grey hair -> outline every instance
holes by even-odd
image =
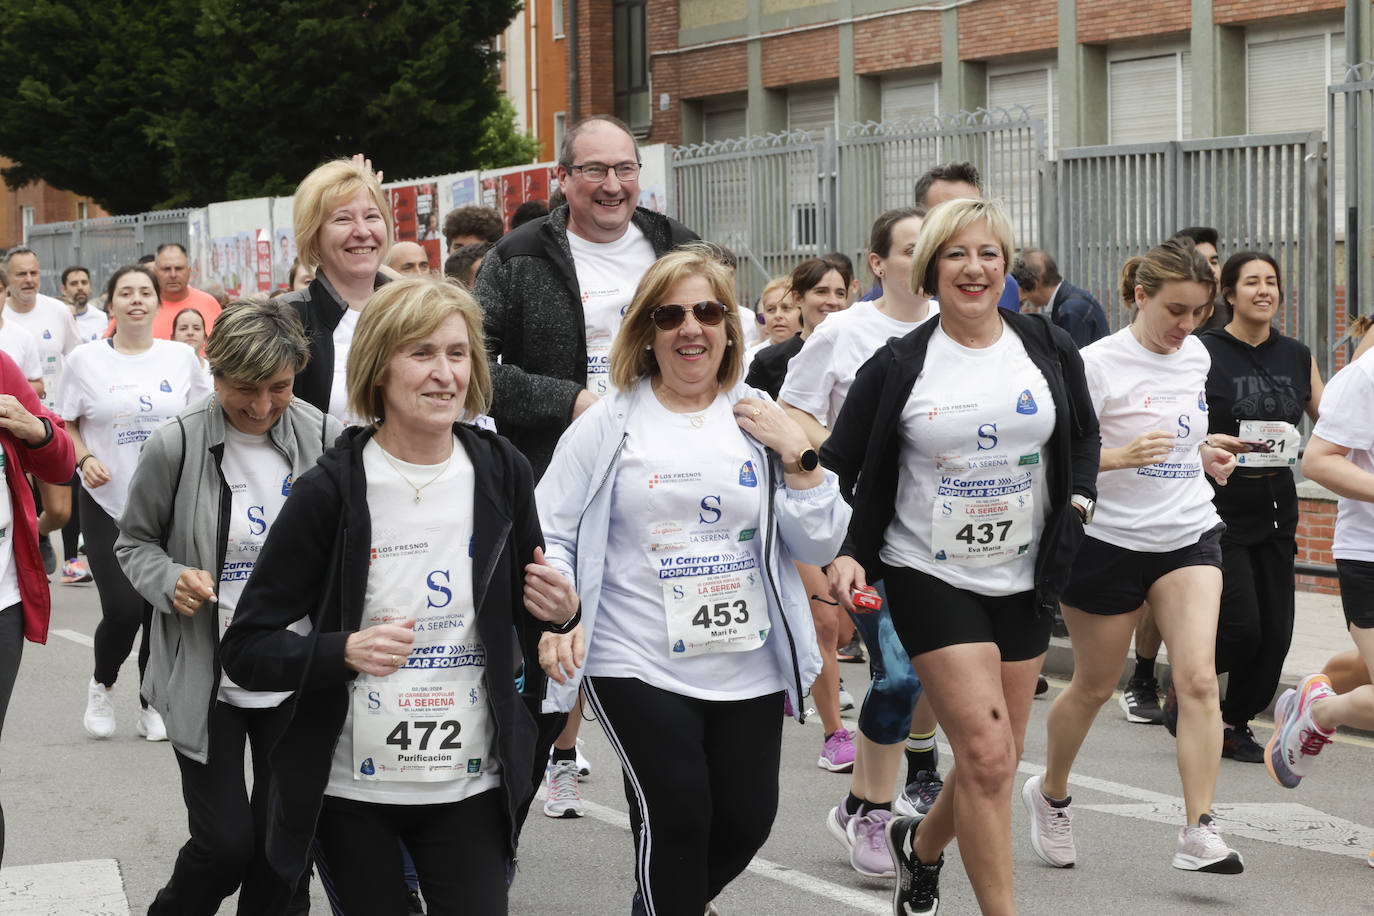
[[[297,312],[292,306],[272,300],[258,301],[241,299],[230,302],[215,319],[214,327],[204,348],[204,354],[215,377],[250,383],[263,382],[287,368],[298,374],[310,360],[309,342]]]
[[[4,256],[4,266],[8,268],[14,256],[21,255],[31,255],[38,257],[37,252],[25,245],[18,245],[7,250]]]

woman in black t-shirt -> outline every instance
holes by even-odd
[[[1282,302],[1282,289],[1278,266],[1269,254],[1244,251],[1230,257],[1222,269],[1221,294],[1234,310],[1230,322],[1201,336],[1213,360],[1207,381],[1210,442],[1238,453],[1238,466],[1225,487],[1215,487],[1214,505],[1228,527],[1221,541],[1225,571],[1216,649],[1217,671],[1230,673],[1222,714],[1225,727],[1222,755],[1244,762],[1263,762],[1263,746],[1256,742],[1248,722],[1272,701],[1291,640],[1294,620],[1294,563],[1298,505],[1292,468],[1298,462],[1301,437],[1298,429],[1304,411],[1315,421],[1323,383],[1307,345],[1280,333],[1271,324]]]

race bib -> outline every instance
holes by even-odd
[[[587,389],[598,397],[604,397],[609,389],[609,357],[611,346],[611,335],[605,331],[588,329],[587,338]]]
[[[1237,465],[1243,467],[1292,467],[1296,465],[1302,442],[1301,432],[1293,425],[1284,421],[1243,420],[1240,424],[1239,439],[1263,442],[1270,447],[1270,452],[1248,452],[1237,455]]]
[[[670,657],[688,657],[707,653],[752,651],[765,643],[770,628],[763,577],[752,550],[739,548],[741,532],[732,532],[730,539],[712,542],[704,549],[675,539],[687,537],[688,525],[672,522],[653,523],[650,533],[651,559],[658,571],[662,591]]]
[[[1025,554],[1033,541],[1033,500],[1031,472],[1020,467],[1001,467],[994,473],[968,467],[957,459],[951,461],[936,461],[936,492],[932,520],[932,552],[934,560],[989,566],[1007,562]]]
[[[489,762],[483,758],[489,745],[489,710],[483,677],[454,677],[452,670],[413,670],[413,664],[444,660],[412,655],[406,666],[391,676],[355,685],[353,692],[353,779],[362,781],[435,782],[477,777]]]

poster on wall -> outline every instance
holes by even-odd
[[[275,239],[272,248],[274,256],[272,260],[272,276],[276,289],[289,289],[289,276],[290,268],[297,255],[293,231],[289,228],[278,227],[275,231]]]
[[[255,291],[256,279],[256,231],[249,230],[237,232],[236,239],[235,267],[238,280],[237,286],[238,291],[235,295],[243,296],[248,295]]]
[[[387,190],[392,216],[394,241],[415,241],[417,233],[416,216],[416,189],[413,185],[394,187]]]
[[[452,209],[476,203],[477,199],[477,184],[475,176],[468,176],[452,181],[450,187]]]
[[[272,238],[266,229],[260,229],[257,234],[256,245],[256,291],[261,292],[270,292],[272,288]]]
[[[415,240],[424,248],[430,268],[436,271],[442,271],[443,248],[438,199],[438,184],[430,182],[414,186],[416,231]]]
[[[206,261],[206,245],[207,211],[203,208],[191,210],[188,216],[188,257],[190,264],[190,277],[189,282],[193,287],[202,288],[209,273]]]

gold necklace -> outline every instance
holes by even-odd
[[[379,442],[378,447],[387,461],[406,484],[410,486],[414,492],[413,503],[417,504],[421,502],[421,491],[437,481],[446,471],[452,458],[453,451],[451,450],[449,455],[436,475],[428,481],[418,487],[409,479],[389,453]]]

